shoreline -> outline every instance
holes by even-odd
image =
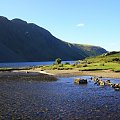
[[[56,81],[57,80],[57,76],[56,78],[55,76],[51,74],[47,74],[34,71],[29,71],[25,70],[27,71],[23,70],[25,71],[19,70],[15,71],[8,71],[0,72],[0,81],[3,80],[19,80],[34,81]]]
[[[80,76],[94,76],[98,77],[111,78],[120,78],[120,72],[114,72],[109,70],[95,71],[80,71],[76,69],[72,69],[74,70],[46,70],[47,73],[53,74],[58,77],[65,77]]]
[[[45,76],[48,77],[48,78],[52,76],[53,78],[57,77],[55,78],[60,77],[67,77],[82,76],[94,76],[98,77],[111,78],[120,78],[120,72],[114,72],[110,70],[93,71],[79,71],[79,69],[67,70],[47,70],[41,71],[41,69],[39,68],[34,68],[36,69],[24,70],[18,70],[8,71],[8,72],[6,71],[0,72],[0,77],[5,76],[12,76],[10,77],[19,76],[19,77],[22,76],[20,77],[25,76],[32,76],[30,77],[34,76],[32,77],[37,76],[39,76],[39,78],[44,78],[41,76]]]

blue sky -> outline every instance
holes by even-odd
[[[28,22],[32,22],[48,30],[56,37],[62,40],[73,43],[86,44],[90,44],[99,46],[103,47],[107,50],[109,51],[116,50],[120,50],[120,0],[0,0],[0,15],[3,16],[7,17],[8,19],[19,18],[24,20]]]

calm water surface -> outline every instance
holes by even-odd
[[[110,87],[102,87],[95,85],[94,85],[93,81],[91,81],[89,76],[83,76],[83,78],[87,78],[88,80],[88,84],[86,85],[75,85],[73,81],[75,77],[63,78],[59,78],[59,80],[54,82],[49,82],[27,81],[10,81],[8,80],[4,81],[0,80],[0,115],[2,120],[20,119],[27,120],[25,119],[32,120],[73,120],[77,119],[82,120],[119,120],[120,116],[120,91],[114,91],[114,89]],[[116,79],[117,84],[118,83],[120,83],[120,79]],[[115,81],[114,79],[111,79],[111,82]]]
[[[22,67],[29,67],[43,65],[50,65],[54,63],[54,61],[49,61],[47,62],[24,62],[10,63],[0,63],[0,67],[4,67],[6,68],[13,67],[11,68],[15,67],[13,68]],[[62,61],[62,63],[70,62],[68,63],[72,64],[76,62],[75,61]]]

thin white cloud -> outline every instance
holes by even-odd
[[[78,26],[76,27],[82,27],[86,25],[82,23],[81,23],[76,25]]]

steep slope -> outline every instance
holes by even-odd
[[[102,53],[106,53],[106,50],[98,46],[86,45],[78,44],[74,44],[77,48],[81,50],[81,49],[89,56],[96,56],[101,54]]]
[[[54,60],[59,57],[63,60],[75,60],[82,59],[88,56],[89,56],[87,52],[84,49],[76,47],[77,46],[60,40],[56,38],[48,31],[32,23],[28,23],[25,21],[18,19],[9,20],[6,18],[1,16],[0,19],[0,62],[13,62],[32,61],[45,61]],[[105,51],[104,52],[100,52],[100,54],[104,53]]]

